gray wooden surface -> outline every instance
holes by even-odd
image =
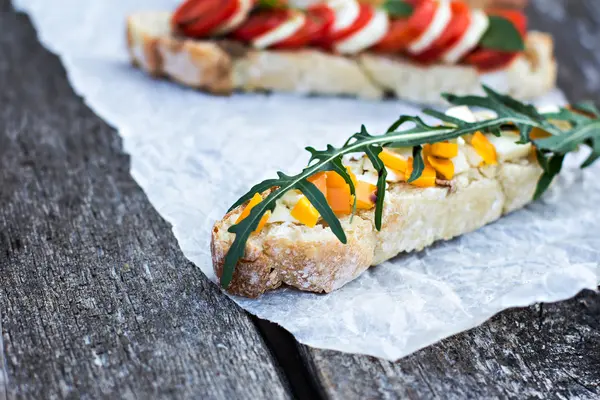
[[[448,339],[393,364],[369,357],[312,349],[296,344],[288,333],[270,323],[248,316],[218,291],[182,255],[167,223],[161,219],[128,173],[129,160],[116,133],[92,113],[70,89],[60,62],[38,44],[28,18],[11,10],[8,0],[0,0],[0,330],[0,398],[307,398],[328,397],[336,399],[381,398],[600,398],[600,296],[589,291],[570,301],[504,312],[479,328]],[[597,0],[537,1],[530,8],[533,25],[555,33],[561,65],[560,84],[573,101],[584,98],[600,99],[600,4]],[[557,21],[565,13],[569,23]]]

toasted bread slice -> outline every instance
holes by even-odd
[[[385,197],[383,226],[380,231],[375,230],[373,210],[360,210],[351,222],[349,216],[342,217],[341,221],[348,240],[347,244],[341,244],[328,226],[318,225],[313,228],[289,222],[267,224],[260,233],[251,235],[247,243],[245,257],[237,264],[232,283],[228,289],[229,293],[251,297],[256,297],[283,284],[307,291],[329,293],[354,279],[371,266],[379,264],[401,253],[422,249],[439,240],[446,240],[477,229],[523,206],[531,201],[542,170],[535,161],[520,160],[514,163],[509,162],[483,168],[472,168],[467,175],[460,176],[454,179],[451,187],[418,188],[404,183],[390,184]],[[241,213],[241,206],[228,214],[214,225],[211,246],[214,267],[217,276],[221,276],[225,256],[235,236],[227,231]]]
[[[479,93],[483,82],[517,98],[526,99],[541,95],[555,86],[556,78],[556,64],[553,54],[553,41],[549,35],[531,31],[526,40],[526,51],[509,67],[502,71],[491,74],[480,74],[475,68],[462,65],[448,65],[420,66],[402,57],[365,53],[350,57],[333,54],[310,48],[292,51],[272,50],[255,50],[236,42],[224,40],[192,40],[172,34],[169,12],[140,12],[129,17],[127,21],[127,35],[129,51],[132,63],[156,77],[166,77],[182,84],[216,94],[229,94],[236,90],[247,91],[279,91],[306,94],[343,95],[371,99],[378,99],[390,94],[419,103],[440,104],[439,92],[451,91],[457,94]]]

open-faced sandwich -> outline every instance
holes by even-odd
[[[527,19],[521,11],[502,9],[489,10],[473,9],[462,0],[389,0],[379,6],[351,0],[330,0],[301,9],[279,4],[265,4],[265,0],[187,0],[174,12],[143,11],[129,16],[127,23],[128,48],[132,62],[152,75],[170,78],[183,84],[217,94],[231,94],[234,90],[251,91],[277,91],[331,95],[346,95],[377,99],[389,95],[422,103],[440,102],[439,93],[478,94],[482,83],[520,99],[535,97],[544,93],[555,86],[556,72],[552,38],[547,34],[527,30]]]
[[[486,97],[445,95],[446,100],[455,106],[446,113],[430,110],[423,111],[443,122],[439,125],[428,125],[417,117],[402,116],[382,135],[372,135],[363,127],[340,147],[328,146],[325,150],[307,149],[311,155],[308,166],[297,175],[289,176],[279,172],[277,178],[264,181],[251,188],[213,228],[211,248],[214,268],[224,287],[232,294],[254,297],[283,284],[307,291],[330,292],[353,280],[368,268],[404,252],[420,250],[438,240],[446,240],[479,228],[525,205],[542,194],[560,171],[565,155],[583,145],[591,147],[592,153],[583,166],[588,166],[600,156],[600,111],[588,104],[542,111],[485,87]],[[485,111],[474,112],[468,107],[480,108]]]

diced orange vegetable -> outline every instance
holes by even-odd
[[[440,175],[447,180],[451,180],[454,176],[454,165],[452,160],[434,157],[429,155],[427,158],[430,164],[437,172]]]
[[[327,171],[327,188],[338,188],[346,186],[350,187],[348,184],[340,174],[334,171]],[[351,179],[356,187],[357,180],[355,175],[349,167],[345,167]]]
[[[407,161],[402,156],[384,148],[379,154],[379,157],[382,161],[386,167],[402,172],[405,172],[407,168]]]
[[[262,201],[262,197],[260,194],[256,193],[251,199],[238,218],[235,223],[237,224],[243,220],[248,217],[252,209]],[[258,233],[261,231],[271,215],[271,211],[267,211],[262,217],[257,227],[253,232]]]
[[[315,174],[308,178],[308,181],[312,183],[322,192],[325,197],[327,196],[327,174],[324,172],[320,172]]]
[[[358,181],[356,189],[356,200],[358,209],[368,209],[372,208],[375,204],[375,194],[377,189],[376,185],[371,184],[367,182],[362,181]]]
[[[496,150],[492,143],[479,131],[473,135],[471,140],[471,144],[479,155],[481,156],[486,164],[497,164],[497,157]]]
[[[530,133],[529,137],[530,137],[531,140],[535,140],[540,139],[547,138],[551,136],[549,133],[539,128],[535,127],[534,127]]]
[[[260,221],[257,227],[254,231],[254,233],[260,233],[264,227],[268,220],[271,214],[271,212],[269,209],[263,216]]]
[[[327,177],[326,182],[328,189],[331,188],[338,188],[343,187],[348,185],[344,179],[341,175],[334,171],[328,171],[326,174]]]
[[[435,143],[431,145],[430,151],[428,155],[434,156],[436,157],[448,159],[456,157],[458,154],[458,144],[454,143],[443,142],[439,143]]]
[[[291,216],[303,224],[309,227],[314,227],[319,219],[320,214],[316,209],[305,196],[302,196],[291,211]]]
[[[431,166],[426,164],[422,173],[420,177],[414,181],[409,184],[420,187],[432,187],[436,185],[435,181],[436,179],[436,173],[435,169]],[[405,172],[405,178],[407,183],[413,171],[413,158],[411,157],[408,162],[408,167]]]
[[[349,185],[342,187],[328,187],[328,193],[327,200],[329,204],[333,211],[337,214],[350,214],[352,207],[352,199],[350,191]]]
[[[432,145],[430,144],[424,144],[422,147],[422,155],[425,160],[430,154],[431,156]]]
[[[247,217],[248,217],[252,209],[262,201],[262,197],[259,193],[255,193],[253,197],[251,199],[248,204],[244,209],[241,214],[238,218],[235,223],[237,224]]]

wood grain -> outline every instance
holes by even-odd
[[[478,399],[487,398],[566,398],[592,399],[600,397],[600,295],[588,291],[574,300],[553,304],[546,304],[502,313],[480,327],[445,340],[394,363],[359,355],[351,355],[301,347],[306,361],[320,382],[322,392],[331,399],[370,398],[411,398]]]
[[[299,346],[304,358],[316,379],[317,386],[324,396],[334,399],[367,398],[438,398],[451,399],[474,398],[567,398],[596,399],[600,397],[600,297],[597,293],[587,292],[576,299],[552,305],[539,305],[519,310],[506,311],[480,327],[448,339],[394,363],[358,355],[351,355]],[[595,0],[581,0],[563,1],[537,0],[531,2],[528,12],[532,27],[551,32],[555,35],[559,68],[559,84],[571,101],[590,99],[600,104],[600,3]]]
[[[120,137],[89,110],[72,91],[58,59],[41,48],[27,18],[8,10],[7,0],[0,0],[0,187],[0,321],[2,333],[0,351],[0,398],[289,398],[287,383],[251,320],[198,271],[181,253],[167,223],[161,219],[129,174],[129,159],[122,151]]]
[[[448,339],[393,364],[368,357],[302,347],[294,348],[290,335],[266,321],[258,322],[268,347],[249,318],[229,301],[184,258],[167,226],[129,175],[129,165],[117,134],[92,113],[70,89],[58,60],[41,48],[26,17],[11,12],[8,0],[0,1],[0,227],[0,398],[291,398],[288,379],[297,398],[317,398],[312,385],[325,397],[336,399],[371,398],[600,398],[600,296],[589,291],[570,301],[504,312],[479,328]],[[534,26],[556,32],[561,86],[573,99],[590,98],[600,100],[600,39],[600,5],[594,0],[533,0],[530,11]],[[300,370],[300,355],[308,370]]]

